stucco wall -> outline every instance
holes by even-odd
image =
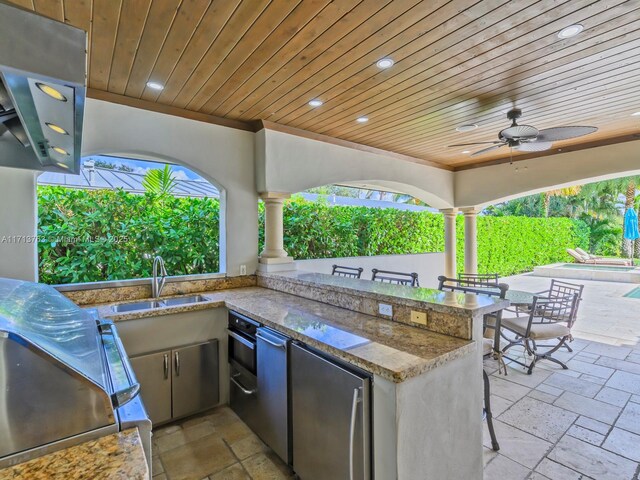
[[[0,277],[7,277],[33,281],[37,280],[37,246],[35,242],[36,229],[37,203],[35,191],[36,179],[36,171],[0,167]]]
[[[455,204],[459,207],[484,205],[558,188],[613,178],[640,174],[640,140],[576,151],[509,163],[455,172]]]
[[[447,208],[453,206],[453,172],[396,158],[319,141],[271,130],[262,130],[256,134],[257,189],[261,192],[271,191],[296,193],[312,187],[336,183],[355,182],[371,183],[407,193],[423,200],[435,208]]]
[[[221,214],[221,224],[226,224],[221,235],[221,243],[226,242],[226,272],[230,275],[239,275],[240,265],[247,265],[247,273],[254,273],[257,267],[257,240],[258,236],[257,215],[258,199],[255,188],[254,159],[254,137],[253,133],[92,99],[87,99],[83,143],[83,156],[95,154],[109,154],[169,161],[185,165],[209,180],[221,189],[226,208]]]
[[[436,288],[438,284],[437,277],[444,274],[444,253],[425,253],[423,254],[391,255],[386,255],[363,257],[350,257],[304,260],[296,260],[298,270],[330,274],[334,264],[352,267],[363,267],[362,278],[371,279],[371,268],[409,273],[414,272],[418,273],[421,287]]]

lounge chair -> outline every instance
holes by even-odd
[[[626,262],[626,265],[632,266],[632,262],[631,260],[615,258],[599,256],[591,254],[585,251],[578,247],[576,247],[575,250],[577,253],[591,260],[610,261],[619,262],[617,261],[622,261]]]
[[[582,255],[573,249],[566,249],[567,253],[574,258],[576,263],[587,264],[600,265],[623,266],[631,266],[630,260],[615,258],[590,258],[587,256]]]

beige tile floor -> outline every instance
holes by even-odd
[[[574,330],[573,353],[564,351],[557,356],[567,363],[569,370],[564,370],[550,362],[540,362],[530,376],[517,364],[509,364],[507,376],[500,375],[493,360],[485,361],[485,369],[490,373],[494,422],[501,450],[497,453],[488,448],[491,444],[486,427],[484,440],[485,480],[576,480],[580,479],[613,480],[638,480],[640,469],[640,299],[630,299],[622,296],[638,285],[607,282],[580,281],[585,285],[584,298]],[[542,291],[549,283],[549,279],[524,275],[504,279],[512,288],[530,291]]]
[[[223,406],[202,414],[154,430],[153,445],[153,480],[283,480],[294,478],[291,470],[267,447],[250,430],[235,414],[230,408]]]

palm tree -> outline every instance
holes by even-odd
[[[161,196],[172,193],[176,186],[176,179],[174,178],[172,170],[169,165],[165,165],[163,170],[153,169],[148,171],[145,176],[143,182],[143,186],[146,192],[155,194]]]
[[[543,212],[545,217],[549,217],[549,210],[551,198],[555,196],[562,197],[566,197],[575,196],[581,191],[581,185],[574,186],[568,187],[548,191],[543,193]]]
[[[624,212],[630,208],[635,208],[635,201],[637,190],[637,186],[640,182],[640,176],[634,176],[630,177],[623,177],[598,183],[604,186],[608,185],[617,191],[619,195],[624,194],[625,198],[624,207]],[[622,253],[624,256],[631,257],[634,253],[634,246],[632,241],[622,238]],[[640,254],[640,247],[636,245],[635,248]]]

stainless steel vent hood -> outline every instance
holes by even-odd
[[[79,173],[83,114],[86,91],[86,35],[85,31],[0,2],[0,166],[51,171]]]

